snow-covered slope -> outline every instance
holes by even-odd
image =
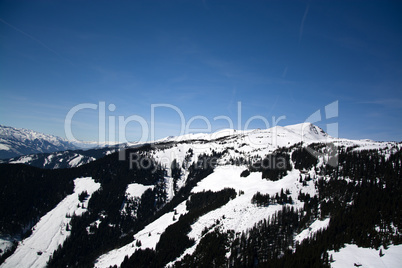
[[[299,234],[295,237],[295,241],[299,243],[303,241],[304,239],[309,238],[316,232],[327,228],[330,220],[331,219],[327,218],[323,220],[317,220],[312,223],[308,228],[304,230]]]
[[[385,249],[382,247],[378,250],[371,248],[363,248],[352,244],[348,244],[337,252],[333,251],[328,251],[329,255],[332,255],[333,261],[330,267],[337,268],[351,267],[372,268],[398,268],[402,266],[402,245],[392,245]],[[382,254],[380,255],[380,249]]]
[[[95,183],[92,178],[79,178],[74,181],[75,184],[74,193],[65,198],[52,210],[42,217],[39,221],[33,228],[32,235],[20,242],[14,254],[5,261],[0,267],[9,268],[19,267],[21,268],[28,267],[45,267],[48,260],[51,255],[64,241],[69,235],[68,225],[69,225],[72,215],[80,215],[86,211],[89,199],[93,192],[99,189],[100,185],[99,183]],[[80,202],[78,197],[83,191],[87,191],[89,197],[82,203]]]
[[[105,268],[116,265],[120,265],[124,261],[125,256],[129,256],[133,254],[136,250],[149,248],[154,249],[159,240],[161,235],[169,225],[173,224],[179,217],[187,212],[186,210],[185,201],[176,208],[176,214],[173,212],[167,213],[162,216],[161,217],[145,227],[144,229],[134,235],[135,239],[133,242],[126,245],[120,248],[111,251],[101,256],[96,260],[95,265],[96,268]],[[138,241],[142,245],[136,245]]]
[[[191,134],[175,137],[169,137],[155,142],[155,145],[166,142],[177,142],[176,147],[157,152],[154,155],[162,161],[175,157],[179,159],[184,159],[189,148],[197,155],[199,153],[208,153],[213,150],[218,151],[228,150],[232,157],[240,156],[247,157],[262,157],[272,152],[281,147],[288,147],[302,142],[306,145],[313,143],[331,143],[335,146],[344,147],[354,147],[358,150],[367,149],[390,149],[398,145],[394,142],[378,142],[370,140],[351,140],[332,137],[320,128],[310,123],[303,123],[284,127],[278,126],[267,129],[259,129],[244,131],[230,130],[228,129],[209,134],[199,133],[195,134]]]

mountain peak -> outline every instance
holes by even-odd
[[[72,143],[62,138],[56,136],[45,134],[31,130],[0,125],[0,159],[4,159],[22,155],[42,153],[48,153],[52,152],[69,150],[74,149],[78,149],[78,147]]]

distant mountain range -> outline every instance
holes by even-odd
[[[7,159],[25,155],[59,152],[63,151],[94,148],[99,145],[95,142],[71,142],[65,139],[55,136],[41,133],[31,130],[0,125],[0,159]]]

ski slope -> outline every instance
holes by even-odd
[[[100,188],[100,184],[94,182],[93,178],[79,178],[73,181],[75,185],[73,194],[67,196],[52,210],[42,217],[39,221],[33,228],[32,235],[20,242],[16,250],[0,267],[5,268],[14,268],[45,267],[48,260],[51,255],[58,246],[62,244],[69,235],[70,231],[65,230],[71,219],[66,217],[67,214],[72,215],[80,215],[85,212],[90,197],[83,202],[85,208],[83,208],[81,203],[78,198],[79,194],[84,191],[88,191],[89,196]]]

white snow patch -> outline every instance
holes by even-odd
[[[76,167],[82,164],[81,162],[84,157],[83,155],[76,155],[78,156],[74,158],[70,161],[69,162],[70,167]]]
[[[153,189],[155,187],[152,185],[144,185],[136,183],[132,183],[127,186],[126,193],[127,197],[141,197],[144,192],[149,189]]]
[[[328,217],[327,219],[321,220],[317,220],[312,223],[308,228],[304,230],[299,234],[295,237],[295,241],[300,243],[305,239],[309,238],[314,234],[320,230],[325,229],[328,227],[330,220]]]
[[[339,252],[329,251],[328,254],[333,256],[334,262],[331,263],[331,267],[335,268],[352,267],[356,267],[353,265],[361,265],[360,268],[380,268],[384,267],[391,268],[400,268],[402,265],[402,245],[392,245],[388,247],[388,249],[381,248],[382,252],[384,255],[380,258],[380,249],[377,250],[372,248],[361,248],[356,245],[352,244],[346,244]]]
[[[293,187],[296,181],[292,176],[286,175],[283,179],[276,181],[270,181],[266,179],[262,179],[262,172],[253,172],[247,177],[240,177],[241,172],[247,168],[243,166],[234,166],[229,165],[225,166],[220,166],[215,168],[214,172],[198,183],[196,187],[193,188],[192,192],[196,193],[206,190],[210,190],[216,192],[224,189],[225,188],[233,188],[238,191],[241,190],[246,194],[251,193],[250,201],[252,196],[252,195],[259,191],[261,193],[267,193],[271,195],[280,192],[281,188],[285,189]],[[297,175],[298,177],[299,171],[289,171],[289,174]]]
[[[27,163],[31,161],[32,161],[33,157],[29,155],[27,156],[25,156],[21,157],[14,161],[10,161],[10,163],[16,164],[20,164],[18,163],[22,164]]]
[[[45,157],[45,161],[43,165],[45,166],[49,163],[51,163],[51,161],[54,156],[54,154],[50,154],[46,159]]]
[[[70,222],[71,218],[67,218],[65,214],[76,215],[80,215],[87,210],[78,205],[80,204],[78,196],[82,191],[87,191],[90,196],[91,194],[100,188],[100,184],[94,182],[93,178],[79,178],[74,181],[75,186],[73,194],[69,195],[65,198],[52,210],[40,219],[38,223],[34,226],[32,235],[20,242],[15,253],[8,258],[1,266],[2,268],[13,267],[17,267],[21,268],[26,267],[45,267],[48,260],[51,255],[58,246],[62,244],[69,235],[70,231],[66,231],[66,225]],[[85,207],[87,207],[89,198],[84,203]]]

